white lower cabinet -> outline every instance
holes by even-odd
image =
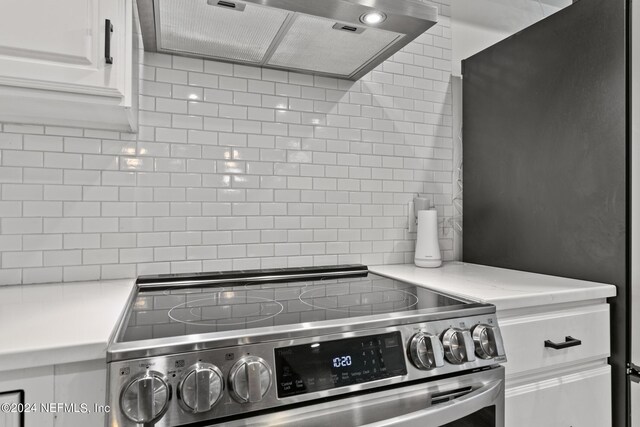
[[[4,371],[0,372],[0,393],[22,391],[24,398],[23,404],[37,404],[50,402],[54,402],[54,367],[51,366],[33,368],[10,371]],[[24,413],[24,427],[53,427],[54,423],[54,414],[40,411],[29,410]]]
[[[22,421],[22,417],[20,413],[10,411],[0,410],[0,427],[21,427]],[[0,405],[4,408],[7,404],[13,407],[19,405],[22,401],[23,392],[7,392],[5,393],[0,393]]]
[[[603,427],[611,425],[611,385],[610,366],[606,365],[597,368],[583,371],[578,373],[561,376],[507,389],[506,394],[506,403],[505,418],[507,426],[528,427]]]
[[[105,415],[104,410],[106,402],[106,360],[95,360],[93,361],[81,362],[62,365],[56,365],[54,369],[55,401],[71,404],[80,411],[63,411],[55,415],[54,427],[70,427],[103,426],[105,422]],[[82,412],[85,407],[88,412]]]
[[[607,359],[610,353],[609,318],[609,306],[604,300],[579,303],[567,306],[530,308],[520,311],[497,312],[508,360],[506,364],[505,427],[610,427],[612,422],[611,416],[611,372]],[[562,344],[566,343],[574,344],[563,348],[550,348],[548,343]]]
[[[24,425],[21,424],[21,420],[12,413],[5,417],[0,412],[0,427],[103,427],[105,423],[106,385],[106,360],[94,360],[90,361],[10,371],[0,371],[0,402],[4,402],[1,397],[6,393],[21,392],[22,402],[28,409],[24,414]]]

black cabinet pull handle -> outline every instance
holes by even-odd
[[[110,52],[111,48],[111,35],[113,32],[113,26],[108,18],[105,21],[105,60],[107,64],[113,64],[113,59]]]
[[[560,343],[556,343],[550,340],[546,340],[545,343],[545,347],[547,347],[558,350],[581,345],[582,344],[581,340],[574,338],[570,336],[566,336],[565,338],[565,342]]]

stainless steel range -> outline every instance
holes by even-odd
[[[364,265],[141,277],[108,351],[109,427],[146,425],[171,426],[185,425],[266,426],[383,426],[403,425],[502,427],[504,422],[504,369],[498,363],[507,361],[493,305],[470,302],[369,273]]]

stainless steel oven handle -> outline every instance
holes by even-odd
[[[384,427],[401,426],[406,427],[431,425],[439,426],[465,417],[494,404],[503,390],[504,384],[502,380],[491,382],[459,398],[453,399],[447,402],[434,405],[424,409],[381,421],[361,426],[364,427]]]
[[[501,378],[487,382],[467,394],[444,403],[432,405],[430,401],[434,389],[425,384],[408,387],[408,391],[389,390],[371,395],[347,398],[342,404],[340,400],[321,403],[311,406],[286,410],[265,415],[237,420],[225,423],[225,427],[325,427],[329,425],[359,427],[386,427],[441,426],[468,416],[484,408],[497,405],[495,427],[504,427],[502,414],[504,401],[504,383]],[[425,408],[404,413],[398,410],[392,415],[388,412],[390,408],[398,408],[406,405],[406,398],[420,403],[418,407]]]

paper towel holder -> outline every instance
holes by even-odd
[[[439,245],[438,232],[438,222],[437,211],[432,205],[431,199],[419,197],[415,197],[413,201],[416,220],[417,220],[417,235],[414,262],[418,267],[434,268],[442,265],[442,258]]]

